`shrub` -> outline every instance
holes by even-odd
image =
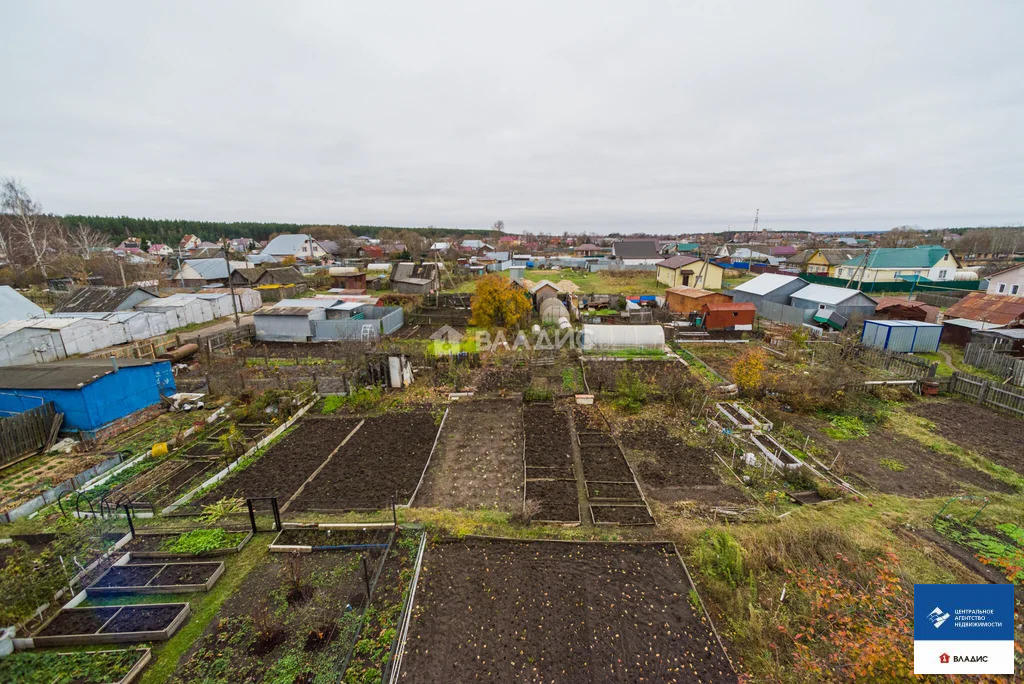
[[[614,393],[616,397],[615,402],[620,409],[629,412],[639,411],[648,400],[649,387],[636,371],[627,368],[620,372],[616,380]]]
[[[553,395],[551,391],[546,389],[538,388],[530,386],[523,393],[523,400],[527,402],[544,401],[548,401],[552,399]]]
[[[529,317],[532,307],[530,301],[523,291],[514,286],[508,278],[495,274],[480,277],[476,283],[476,293],[471,300],[471,325],[488,329],[499,327],[515,328]]]
[[[764,351],[758,347],[749,349],[734,364],[732,370],[735,381],[740,391],[747,395],[757,394],[762,388],[764,383],[765,357]]]
[[[727,531],[711,529],[704,532],[698,540],[694,553],[697,565],[706,576],[713,577],[725,582],[734,588],[742,582],[744,573],[743,550],[739,544]]]

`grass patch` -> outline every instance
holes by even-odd
[[[729,384],[729,382],[682,345],[674,345],[673,347],[678,354],[688,363],[691,370],[701,378],[709,382],[713,385],[718,385]]]
[[[824,432],[831,438],[839,441],[855,439],[869,435],[867,428],[859,418],[852,416],[838,415],[831,419],[829,427],[825,428]]]
[[[75,682],[81,684],[101,683],[121,680],[144,653],[140,648],[102,652],[81,651],[68,653],[24,651],[0,659],[0,681],[9,682]]]
[[[596,356],[619,358],[654,359],[664,359],[668,358],[666,352],[662,349],[629,349],[625,350],[590,350],[585,353]]]
[[[938,518],[933,523],[935,530],[949,539],[973,551],[983,563],[996,567],[1014,584],[1024,584],[1024,552],[1021,548],[1024,544],[1024,531],[1019,526],[1005,523],[996,526],[996,530],[1001,536],[996,536],[979,529],[971,524],[961,522],[951,518]]]
[[[241,543],[246,535],[241,533],[229,533],[219,527],[211,529],[198,529],[183,533],[177,537],[168,541],[163,544],[162,550],[183,555],[198,555],[205,552],[234,547]]]
[[[900,472],[906,470],[907,465],[895,459],[883,458],[879,462],[882,466],[894,472]]]

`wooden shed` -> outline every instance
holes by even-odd
[[[728,304],[733,301],[732,296],[699,288],[678,287],[666,289],[666,306],[672,313],[687,314],[700,311],[705,303]]]
[[[745,302],[738,302],[718,303],[710,302],[702,305],[703,320],[702,325],[706,330],[752,330],[756,312],[756,307],[753,303]]]

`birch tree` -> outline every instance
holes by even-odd
[[[92,256],[94,252],[105,247],[109,246],[108,237],[103,233],[83,223],[79,223],[74,227],[69,229],[67,236],[70,247],[86,261]]]
[[[37,268],[45,280],[47,276],[46,263],[50,249],[59,249],[60,236],[54,221],[42,214],[40,205],[31,198],[24,186],[14,179],[4,179],[0,193],[0,207],[9,217],[10,238],[15,245],[23,250],[28,257],[32,267]]]

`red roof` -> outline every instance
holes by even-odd
[[[703,305],[711,311],[756,311],[756,307],[753,303],[747,302],[740,302],[720,303],[708,302]]]
[[[380,246],[369,245],[362,247],[363,253],[371,257],[383,257],[384,255],[383,249]]]
[[[963,318],[1002,325],[1007,325],[1019,320],[1024,320],[1024,297],[1018,297],[990,294],[982,292],[970,292],[957,303],[947,309],[945,319],[958,318]]]

